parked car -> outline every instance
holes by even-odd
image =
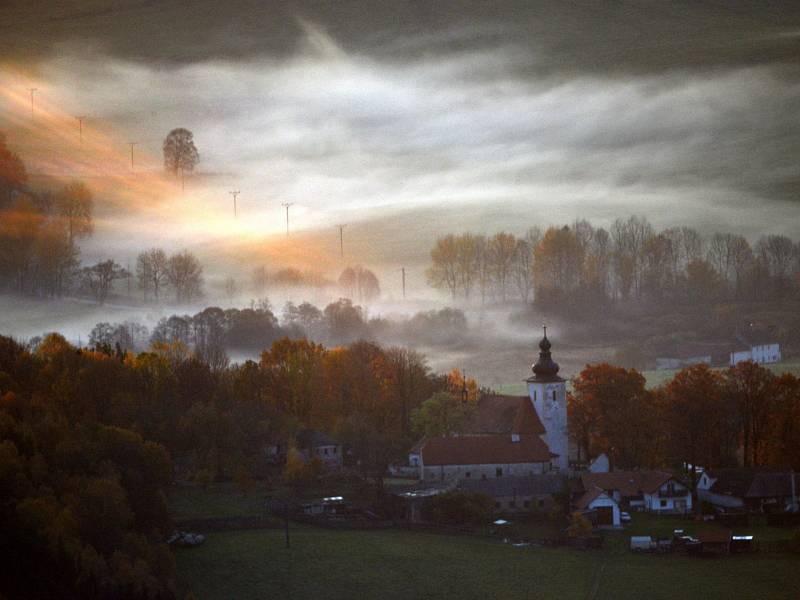
[[[630,513],[626,512],[620,512],[620,521],[623,523],[630,523],[631,521],[631,517]]]
[[[639,552],[650,552],[656,548],[656,542],[654,542],[650,536],[632,536],[630,539],[630,547],[632,551]]]

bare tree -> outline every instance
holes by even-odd
[[[167,266],[167,276],[170,283],[173,287],[175,291],[177,301],[182,302],[187,302],[196,299],[201,295],[202,280],[202,266],[196,257],[187,251],[170,256]]]
[[[92,217],[93,201],[91,192],[86,185],[80,182],[74,182],[60,189],[55,198],[55,206],[57,214],[64,221],[67,231],[70,244],[76,239],[85,237],[91,234],[93,229]]]
[[[113,284],[115,280],[124,278],[128,275],[127,271],[114,261],[110,259],[98,263],[90,267],[86,267],[81,270],[81,284],[84,290],[91,294],[94,298],[102,304],[107,298]]]
[[[509,278],[511,274],[512,266],[516,248],[516,238],[511,234],[501,232],[488,239],[487,251],[491,275],[495,290],[500,301],[504,303],[507,299]]]
[[[452,234],[437,239],[434,247],[431,251],[431,257],[432,263],[426,272],[429,283],[436,288],[445,289],[449,291],[453,299],[455,299],[458,287],[458,255],[456,239]]]
[[[136,269],[138,284],[143,291],[146,299],[149,292],[153,292],[155,299],[159,298],[160,289],[167,283],[168,279],[167,269],[168,263],[166,254],[161,248],[152,248],[139,254],[137,258]]]
[[[480,262],[480,254],[482,249],[481,238],[482,237],[467,233],[455,238],[457,282],[465,299],[469,300],[475,279],[478,273]]]
[[[527,304],[530,298],[533,288],[533,249],[530,244],[525,238],[517,239],[513,258],[512,271],[513,279],[519,295],[523,302]]]

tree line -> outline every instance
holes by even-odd
[[[373,301],[380,296],[380,281],[373,271],[361,265],[352,265],[345,268],[335,282],[316,270],[301,270],[291,267],[279,269],[271,273],[263,266],[256,267],[251,273],[251,287],[254,292],[262,294],[270,288],[285,288],[300,287],[323,288],[338,287],[341,296],[360,303]]]
[[[113,351],[118,345],[122,351],[143,351],[153,343],[179,343],[213,365],[226,365],[228,352],[257,352],[283,337],[309,339],[328,345],[344,345],[360,339],[373,340],[392,340],[398,343],[448,344],[465,339],[469,334],[467,319],[462,311],[450,308],[419,312],[407,319],[393,320],[369,316],[365,309],[345,298],[329,304],[322,309],[308,302],[298,304],[287,302],[280,315],[276,315],[267,299],[263,299],[247,308],[222,309],[213,305],[193,315],[173,315],[160,319],[152,330],[140,323],[129,321],[118,323],[101,322],[95,325],[89,335],[89,346]]]
[[[584,460],[606,453],[614,467],[619,469],[669,467],[681,469],[685,466],[710,468],[742,465],[750,467],[775,466],[800,469],[800,379],[790,374],[777,375],[763,366],[747,361],[722,371],[711,370],[707,365],[697,365],[682,370],[663,386],[647,390],[643,375],[637,371],[605,364],[587,366],[573,381],[573,390],[568,396],[568,415],[570,431]]]
[[[535,301],[559,310],[623,301],[658,303],[710,303],[726,300],[762,301],[797,296],[799,287],[797,275],[800,271],[800,245],[783,235],[764,235],[752,246],[744,236],[721,231],[705,237],[691,227],[673,227],[657,232],[644,217],[632,216],[627,219],[618,218],[607,230],[580,219],[569,226],[529,229],[521,238],[504,231],[488,237],[469,233],[439,237],[431,251],[431,263],[426,275],[430,284],[449,293],[452,299],[475,300],[482,302]]]

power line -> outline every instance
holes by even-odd
[[[79,126],[79,135],[80,145],[82,146],[83,143],[82,138],[82,126],[83,120],[87,117],[83,116],[76,116],[75,118],[77,119]]]
[[[235,218],[238,216],[237,211],[237,197],[240,193],[240,191],[230,191],[228,192],[231,196],[232,194],[233,200],[234,214]]]
[[[139,142],[128,142],[130,148],[131,166],[131,170],[135,169],[134,168],[134,146],[139,144],[137,143]]]
[[[34,118],[34,93],[38,91],[38,89],[36,88],[28,88],[30,92],[31,117],[32,121]]]
[[[341,224],[337,226],[339,230],[340,244],[340,257],[343,258],[343,230],[346,226],[346,224]]]
[[[286,210],[286,234],[288,238],[289,232],[289,207],[293,205],[295,203],[290,203],[286,202],[288,203],[282,203],[282,206],[284,206]]]

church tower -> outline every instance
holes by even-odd
[[[551,344],[547,337],[545,326],[543,339],[539,343],[540,352],[538,360],[532,367],[533,376],[527,379],[529,395],[535,409],[546,431],[542,437],[552,453],[559,456],[552,460],[561,472],[567,471],[569,464],[569,441],[567,423],[566,390],[566,383],[564,379],[558,376],[559,366],[552,358],[550,350]]]

